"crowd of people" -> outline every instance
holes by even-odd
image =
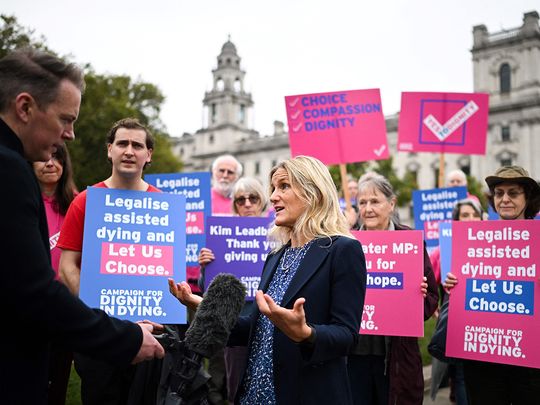
[[[273,217],[269,237],[277,244],[265,261],[255,301],[246,303],[225,348],[208,360],[209,383],[208,404],[273,404],[422,404],[425,390],[418,338],[359,334],[366,291],[367,268],[362,246],[350,231],[402,231],[411,229],[399,221],[396,195],[387,177],[370,171],[357,180],[349,179],[347,186],[355,209],[344,214],[336,189],[327,167],[313,157],[299,156],[279,162],[269,173],[270,193],[265,192],[259,180],[242,176],[243,166],[233,155],[216,157],[210,168],[212,175],[211,199],[212,214],[245,217]],[[9,213],[2,224],[2,234],[9,236],[2,245],[6,301],[6,325],[17,329],[23,319],[31,328],[30,334],[2,334],[0,396],[2,403],[64,404],[72,361],[81,379],[81,397],[83,404],[155,404],[165,351],[152,334],[161,332],[164,326],[148,321],[133,323],[109,317],[101,310],[88,308],[79,298],[86,198],[86,190],[79,193],[73,181],[73,170],[66,142],[74,139],[74,123],[78,115],[84,83],[81,69],[39,50],[16,51],[0,60],[0,173],[5,180],[5,199],[0,199],[2,212]],[[458,404],[534,404],[540,397],[540,370],[528,367],[455,359],[449,368]],[[151,131],[134,118],[124,118],[114,124],[106,136],[107,156],[111,166],[111,176],[93,187],[152,192],[161,192],[143,180],[143,172],[152,159],[154,140]],[[501,168],[486,178],[490,204],[502,220],[533,219],[540,209],[540,187],[524,168],[514,166]],[[439,249],[432,251],[430,256],[424,247],[422,277],[418,281],[418,292],[423,298],[424,321],[437,314],[440,298],[445,301],[460,280],[452,271],[441,281]],[[185,281],[168,279],[169,291],[190,310],[190,320],[204,298]],[[479,199],[471,195],[454,206],[453,221],[471,221],[485,219]],[[199,288],[204,291],[205,268],[216,259],[211,249],[203,246],[199,253]],[[466,175],[459,170],[448,173],[448,186],[466,186]]]

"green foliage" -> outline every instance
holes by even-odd
[[[17,21],[16,17],[0,14],[0,59],[8,53],[16,49],[28,47],[50,51],[45,44],[45,39],[43,36],[36,38],[34,34],[34,30],[29,29],[22,26]]]
[[[81,382],[80,378],[75,369],[73,365],[72,365],[70,374],[68,384],[66,395],[66,405],[81,405]]]
[[[373,170],[384,176],[390,181],[397,196],[397,202],[398,206],[404,206],[410,202],[412,198],[412,191],[418,188],[416,179],[412,173],[407,172],[403,178],[399,178],[395,172],[392,165],[394,160],[390,158],[386,160],[379,160]]]
[[[478,197],[484,209],[487,211],[488,201],[487,197],[483,190],[485,183],[477,180],[474,176],[467,176],[467,186],[469,193],[474,195]]]
[[[376,161],[374,165],[370,166],[365,162],[355,163],[346,165],[347,169],[347,174],[357,180],[368,171],[374,171],[386,177],[391,183],[398,198],[398,205],[403,206],[410,202],[412,198],[412,191],[418,187],[414,174],[407,172],[403,178],[399,178],[392,167],[393,159],[389,158],[390,159]],[[338,190],[341,190],[341,180],[339,166],[332,166],[329,169]]]
[[[89,64],[85,69],[86,90],[84,94],[78,119],[75,126],[76,140],[69,145],[74,171],[74,179],[79,189],[83,189],[110,176],[111,168],[107,160],[106,143],[106,136],[111,126],[118,120],[128,117],[134,117],[149,128],[156,138],[153,161],[147,172],[154,173],[177,172],[182,166],[180,161],[173,155],[170,145],[170,140],[159,118],[161,106],[165,98],[158,87],[153,84],[138,80],[134,81],[129,76],[97,74]],[[13,50],[26,47],[32,47],[54,53],[46,45],[44,37],[36,38],[33,30],[21,26],[14,16],[0,15],[0,58]]]
[[[424,322],[424,337],[419,338],[419,346],[421,354],[423,367],[424,366],[431,364],[432,359],[427,349],[427,347],[431,339],[434,332],[437,320],[433,316],[431,318]]]
[[[87,87],[83,97],[79,118],[76,124],[76,139],[70,146],[70,151],[74,162],[75,180],[80,189],[100,181],[110,176],[111,168],[107,160],[106,143],[106,136],[113,123],[125,117],[136,117],[140,122],[149,127],[156,139],[152,165],[147,170],[152,173],[175,172],[180,170],[181,164],[171,151],[168,135],[161,130],[162,126],[159,117],[160,108],[164,98],[159,89],[153,84],[133,80],[128,76],[101,75],[94,72],[91,68],[87,68],[85,75]]]

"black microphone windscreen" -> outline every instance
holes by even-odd
[[[244,286],[236,277],[231,274],[220,273],[211,282],[195,314],[194,320],[186,332],[185,339],[185,343],[187,348],[204,357],[209,358],[226,345],[231,331],[236,323],[245,301],[246,290]]]

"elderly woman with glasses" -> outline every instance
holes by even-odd
[[[348,372],[355,405],[421,404],[423,400],[424,383],[422,369],[422,361],[418,344],[418,339],[414,337],[390,336],[360,335],[358,344],[353,348],[348,358]],[[357,201],[361,223],[360,231],[397,231],[411,229],[399,223],[396,211],[396,195],[388,179],[378,173],[368,172],[359,179]],[[418,282],[420,291],[424,298],[423,307],[425,320],[429,319],[436,309],[438,302],[437,286],[426,249],[424,249],[423,277]]]
[[[336,404],[349,405],[353,403],[347,374],[346,357],[358,338],[365,294],[366,266],[361,244],[351,235],[345,217],[341,212],[336,189],[328,170],[320,161],[311,157],[298,156],[279,163],[270,173],[271,195],[270,200],[275,211],[275,225],[270,232],[271,238],[281,245],[268,255],[262,273],[260,287],[256,294],[256,304],[248,316],[240,317],[228,343],[249,345],[248,364],[235,402],[243,405],[262,404]],[[190,294],[188,283],[170,284],[172,292],[184,303],[196,307],[202,298]]]
[[[510,365],[468,360],[464,364],[464,373],[467,392],[470,405],[483,404],[505,405],[510,404],[530,405],[538,403],[540,396],[540,369]],[[505,166],[498,169],[494,175],[489,176],[485,179],[490,191],[489,203],[503,220],[517,220],[534,219],[540,209],[540,187],[537,181],[529,176],[528,172],[520,166]],[[443,285],[449,293],[458,282],[458,278],[454,274],[449,273]]]

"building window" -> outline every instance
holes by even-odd
[[[503,126],[501,129],[501,141],[504,142],[510,142],[510,127],[508,126]]]
[[[216,104],[211,104],[211,122],[214,123],[216,122],[217,114]]]
[[[243,124],[245,123],[245,106],[242,104],[240,104],[239,109],[239,122]]]
[[[216,82],[216,89],[219,91],[223,91],[224,89],[224,82],[222,78],[218,78]]]
[[[501,158],[500,163],[501,161],[501,166],[511,166],[513,165],[512,160],[512,158]]]
[[[212,144],[213,144],[215,140],[214,135],[215,134],[210,134],[209,137],[209,143]]]
[[[259,162],[255,162],[255,175],[259,175],[260,173],[260,164]]]
[[[470,176],[470,174],[471,170],[470,165],[461,165],[460,167],[460,171],[461,170],[466,174],[464,175]]]
[[[277,164],[277,160],[273,159],[275,160],[272,160],[271,164],[272,168],[276,166]]]
[[[241,83],[239,78],[236,78],[234,82],[234,91],[236,92],[240,92],[241,90]]]
[[[182,147],[180,150],[180,155],[183,155],[184,154],[184,150]]]
[[[510,65],[507,63],[503,63],[505,64],[502,64],[499,71],[500,85],[500,92],[503,93],[509,93],[511,89],[511,72]]]

